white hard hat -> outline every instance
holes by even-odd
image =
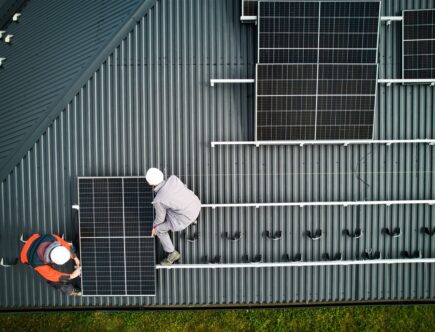
[[[160,184],[164,179],[164,175],[159,169],[155,168],[149,168],[146,174],[146,179],[150,186],[156,186]]]
[[[71,257],[70,252],[68,249],[63,246],[56,246],[50,253],[50,257],[53,263],[57,264],[58,265],[62,265],[69,261]]]

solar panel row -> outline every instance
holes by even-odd
[[[403,12],[403,78],[408,79],[435,79],[435,10],[407,10]]]
[[[327,63],[345,64],[350,63],[354,64],[357,63],[375,63],[377,53],[376,49],[295,49],[278,49],[259,49],[259,62],[270,64],[276,63],[280,64],[285,63],[294,64]]]
[[[306,33],[315,32],[325,33],[329,32],[350,34],[348,33],[376,33],[378,29],[378,18],[359,17],[357,18],[353,17],[341,18],[331,17],[325,18],[311,17],[267,17],[261,16],[259,21],[261,29],[260,32],[288,33],[293,32]]]
[[[372,120],[372,115],[370,111],[353,112],[339,111],[325,111],[317,113],[317,121],[319,125],[332,125],[338,122],[347,125],[356,125],[363,124],[370,125]],[[261,118],[257,121],[277,126],[291,126],[295,123],[302,125],[313,125],[316,116],[316,112],[304,112],[300,111],[290,112],[282,112],[278,111],[273,113],[261,113]]]
[[[82,292],[84,296],[123,295],[155,295],[155,259],[154,238],[150,237],[153,220],[153,208],[151,204],[154,196],[144,177],[95,177],[91,178],[81,177],[78,181],[79,198],[80,252],[82,267]]]
[[[379,13],[379,1],[357,2],[337,2],[329,1],[322,4],[320,16],[325,17],[378,17]],[[263,2],[262,12],[262,16],[274,16],[278,17],[282,16],[287,17],[297,17],[318,16],[318,2],[276,1],[272,2]],[[257,6],[258,0],[243,0],[245,6],[249,6],[253,12]]]
[[[303,49],[318,48],[323,49],[327,48],[334,49],[346,48],[351,49],[355,48],[358,49],[371,48],[376,49],[377,43],[377,32],[361,33],[320,33],[320,36],[317,32],[288,32],[284,31],[279,33],[273,32],[260,32],[261,36],[260,41],[260,48],[274,48],[278,49],[283,48],[288,48],[289,44],[294,49],[305,48]]]
[[[257,123],[256,140],[303,140],[326,139],[371,139],[373,130],[373,122],[377,81],[377,45],[380,2],[357,3],[343,2],[260,2],[259,23],[259,48],[256,80],[257,108],[256,119]]]

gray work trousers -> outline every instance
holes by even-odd
[[[156,226],[155,231],[156,229],[156,234],[158,237],[160,241],[165,252],[170,253],[172,253],[175,249],[175,248],[170,237],[168,232],[172,230],[171,225],[166,221]]]

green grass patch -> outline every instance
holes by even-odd
[[[418,306],[378,306],[356,307],[300,308],[247,310],[194,311],[136,312],[104,312],[60,313],[16,314],[0,315],[0,331],[93,331],[206,331],[380,331],[434,331],[435,321],[435,305],[420,305]]]

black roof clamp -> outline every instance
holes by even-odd
[[[342,234],[355,239],[359,239],[363,234],[362,230],[360,228],[356,228],[353,234],[348,230],[350,229],[344,229],[342,232]]]
[[[300,253],[297,253],[293,258],[292,260],[289,255],[290,254],[283,254],[282,257],[282,261],[285,262],[298,262],[302,261],[302,257]]]
[[[403,258],[407,258],[412,259],[421,258],[423,257],[422,254],[420,250],[416,250],[411,253],[407,251],[402,251],[400,254],[401,257]]]
[[[313,240],[319,240],[322,236],[322,230],[318,229],[313,233],[312,234],[310,230],[307,230],[304,234],[308,237]]]
[[[188,235],[187,231],[185,231],[184,230],[183,235],[187,241],[188,242],[196,242],[199,238],[199,234],[198,232],[194,232],[193,235]]]
[[[372,250],[366,250],[361,254],[361,258],[364,260],[372,260],[381,259],[381,253],[378,251],[372,252]]]
[[[282,232],[281,230],[277,231],[274,233],[271,232],[267,230],[267,231],[264,232],[264,236],[268,238],[269,239],[274,240],[278,240],[282,238]]]
[[[221,256],[217,255],[213,257],[212,257],[210,261],[209,262],[208,257],[206,254],[204,257],[203,255],[202,261],[203,263],[208,264],[217,264],[221,262]]]
[[[382,234],[397,238],[398,237],[402,234],[401,233],[400,227],[395,227],[392,231],[388,228],[383,228],[382,230]]]
[[[329,254],[330,253],[324,253],[322,256],[322,260],[325,261],[338,261],[342,260],[342,255],[339,251],[339,253],[337,253],[331,258]]]
[[[421,231],[426,234],[430,236],[431,236],[435,235],[435,229],[434,227],[431,231],[431,229],[427,227],[422,227]]]
[[[221,262],[221,256],[217,255],[213,257],[210,261],[211,264],[217,264]]]
[[[258,263],[262,261],[262,255],[260,254],[255,255],[253,259],[250,262],[249,257],[246,253],[245,255],[242,256],[242,261],[245,263]]]
[[[238,232],[235,232],[233,236],[231,236],[227,233],[229,232],[225,232],[221,235],[228,240],[232,241],[236,241],[240,240],[241,236],[241,232],[240,231],[236,231]]]

